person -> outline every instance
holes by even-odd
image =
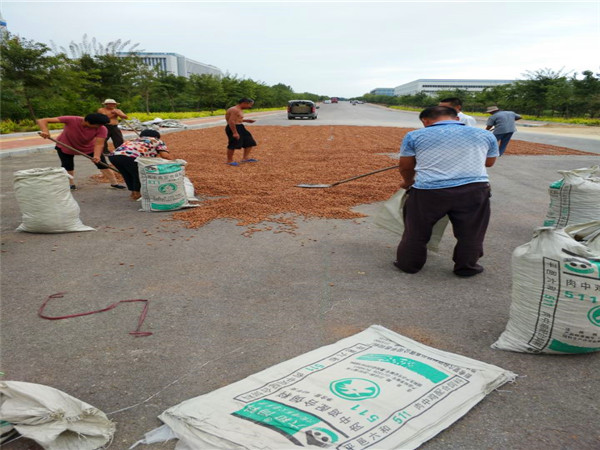
[[[448,107],[434,106],[423,110],[419,117],[425,128],[409,132],[403,139],[400,152],[399,168],[402,179],[400,187],[407,190],[407,198],[403,211],[405,230],[397,249],[397,258],[393,265],[406,273],[417,273],[425,264],[427,257],[426,246],[431,237],[433,225],[444,216],[448,214],[457,242],[453,252],[454,272],[457,276],[469,277],[482,272],[484,268],[477,263],[483,252],[483,243],[490,216],[490,199],[491,193],[486,167],[492,167],[498,155],[498,145],[492,134],[478,128],[466,126],[458,121],[456,110]]]
[[[138,163],[134,160],[138,157],[158,157],[169,160],[175,159],[170,154],[165,143],[160,139],[161,135],[158,131],[148,129],[142,131],[138,138],[124,142],[109,155],[110,162],[119,170],[123,177],[133,200],[138,200],[141,196],[141,184],[138,169]]]
[[[97,112],[108,116],[110,120],[109,124],[105,125],[108,133],[104,146],[104,153],[105,155],[109,154],[108,145],[108,140],[112,139],[113,146],[116,148],[123,144],[124,140],[121,130],[118,126],[119,118],[127,120],[128,116],[124,112],[117,108],[118,103],[113,99],[109,99],[104,100],[103,107],[98,109]]]
[[[118,189],[125,189],[125,186],[119,185],[112,170],[108,168],[107,161],[102,153],[104,144],[107,134],[107,130],[104,125],[108,124],[110,119],[106,115],[99,113],[91,113],[84,117],[74,116],[63,116],[39,119],[37,123],[41,131],[39,135],[45,139],[51,138],[48,128],[48,123],[61,123],[65,125],[57,140],[82,152],[91,157],[96,166],[110,183],[111,187]],[[63,168],[72,176],[74,176],[74,157],[77,153],[58,143],[55,147]],[[74,178],[70,178],[70,189],[77,190]]]
[[[227,164],[231,166],[239,166],[239,164],[233,160],[235,150],[243,149],[242,163],[247,163],[255,162],[259,161],[250,157],[250,152],[257,144],[250,132],[245,127],[242,123],[254,123],[256,120],[248,119],[244,119],[243,110],[253,108],[254,100],[250,98],[243,98],[238,101],[238,104],[228,109],[225,116],[227,124],[225,130],[228,139],[227,154]]]
[[[492,131],[498,142],[499,146],[499,156],[503,155],[512,136],[516,130],[516,121],[521,119],[521,116],[511,111],[502,111],[496,106],[491,106],[487,108],[487,113],[491,114],[486,123],[486,130],[494,129]]]
[[[472,116],[464,114],[462,111],[462,99],[455,97],[450,97],[452,98],[447,98],[440,100],[438,106],[444,106],[453,108],[457,111],[458,115],[459,122],[463,123],[467,126],[475,127],[477,124],[476,120]]]

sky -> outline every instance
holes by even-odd
[[[225,73],[271,85],[281,83],[291,86],[295,92],[309,92],[327,96],[356,97],[379,87],[393,87],[421,78],[476,79],[525,79],[528,73],[543,69],[573,73],[589,70],[600,73],[600,0],[581,2],[518,1],[364,2],[319,2],[189,1],[185,2],[165,1],[70,1],[1,1],[0,10],[10,32],[33,41],[60,46],[82,42],[84,34],[104,44],[119,39],[140,45],[136,49],[151,52],[174,52],[200,62],[216,66]]]

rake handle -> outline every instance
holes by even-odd
[[[331,187],[336,186],[340,184],[354,180],[371,175],[396,168],[398,168],[398,165],[394,165],[392,166],[380,169],[367,173],[353,177],[343,180],[335,182],[331,184]]]
[[[56,143],[77,153],[93,161],[93,158],[69,145],[63,143],[51,137],[46,138]],[[105,166],[106,166],[106,168],[110,169],[118,173],[120,173],[118,170],[101,161],[98,164]],[[41,131],[37,133],[41,135]]]

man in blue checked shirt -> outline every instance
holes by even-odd
[[[475,127],[468,127],[458,121],[456,110],[442,105],[423,109],[419,117],[425,128],[409,132],[403,139],[400,154],[399,167],[402,178],[401,188],[407,189],[407,199],[403,210],[405,229],[397,250],[397,259],[394,263],[397,268],[408,273],[415,273],[421,270],[427,259],[427,244],[437,221],[448,214],[457,242],[453,253],[454,272],[457,276],[468,277],[483,272],[483,267],[477,263],[483,252],[483,243],[490,216],[490,200],[491,193],[486,167],[492,167],[499,154],[497,141],[492,133]]]

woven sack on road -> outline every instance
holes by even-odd
[[[182,160],[167,160],[160,158],[136,157],[141,184],[141,209],[144,211],[171,211],[176,210],[190,206],[187,198],[185,186],[185,169],[186,161]]]
[[[38,384],[14,381],[2,381],[0,385],[0,419],[9,423],[24,437],[33,440],[47,450],[92,450],[101,448],[111,441],[115,431],[115,426],[102,411],[63,392],[54,388]]]
[[[563,230],[546,227],[535,229],[532,241],[516,248],[512,256],[512,301],[506,329],[492,346],[498,349],[529,353],[571,354],[600,351],[600,252],[593,252],[583,242],[579,242]]]
[[[596,254],[600,254],[600,220],[581,224],[577,224],[565,227],[564,231],[577,241],[582,243],[591,251]]]
[[[374,223],[379,226],[402,236],[404,232],[404,223],[402,210],[407,198],[405,189],[399,189],[390,199],[383,203],[374,219]],[[439,245],[449,221],[448,216],[445,216],[436,223],[432,231],[432,235],[427,245],[428,249],[435,252],[439,251]]]
[[[169,409],[158,417],[181,439],[176,448],[197,449],[288,449],[304,447],[348,450],[379,449],[414,449],[452,424],[495,389],[516,377],[513,373],[495,366],[423,345],[380,326],[375,325],[360,333],[279,364],[214,392],[191,399]],[[163,428],[139,443],[156,442],[156,435],[168,435]]]
[[[195,195],[195,188],[193,184],[190,179],[186,176],[184,178],[184,186],[186,194],[187,199],[189,202],[194,201],[200,201]]]
[[[544,225],[559,228],[563,228],[571,224],[577,224],[596,220],[600,220],[600,165],[589,168],[559,171],[563,178],[551,184],[549,188],[550,202]]]
[[[35,168],[14,172],[14,190],[22,215],[22,222],[16,230],[35,233],[56,233],[86,231],[95,231],[95,229],[84,225],[79,218],[80,207],[73,197],[70,189],[69,176],[64,168]]]

